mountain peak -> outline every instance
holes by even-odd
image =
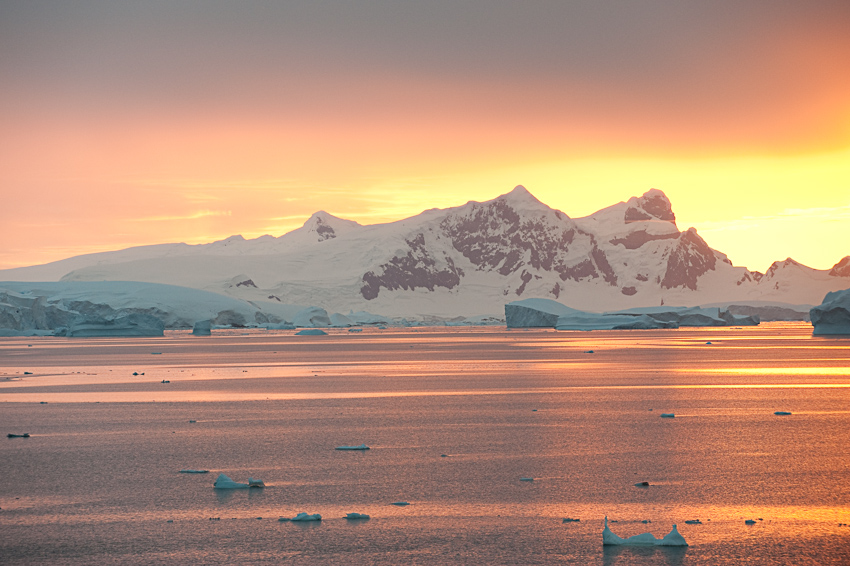
[[[545,204],[540,201],[534,196],[522,185],[517,185],[513,190],[494,199],[496,201],[500,201],[510,205],[515,208],[517,207],[524,208],[529,206],[536,207],[543,206],[548,208]]]
[[[633,222],[658,220],[675,223],[675,215],[672,210],[672,205],[666,195],[659,189],[652,188],[646,192],[640,197],[634,197],[628,201],[628,207],[625,212],[624,219],[627,224]]]

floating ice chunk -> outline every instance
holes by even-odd
[[[31,434],[27,433],[8,433],[7,436],[9,438],[29,438]]]
[[[364,444],[360,444],[362,445],[354,446],[339,446],[334,449],[336,450],[340,450],[357,451],[368,450],[371,448],[370,447]]]
[[[209,470],[201,469],[183,469],[179,471],[181,472],[179,473],[193,474],[202,474],[209,473]]]
[[[694,520],[686,520],[685,523],[688,524],[702,524],[701,520],[697,519],[692,519]]]
[[[650,485],[648,481],[643,481],[633,484],[637,487],[649,487]]]
[[[531,477],[522,477],[521,476],[520,481],[531,482],[533,482],[535,478]]]
[[[361,328],[350,328],[349,327],[348,332],[353,333],[358,333],[363,331],[363,329]]]
[[[211,336],[212,320],[206,320],[196,321],[193,326],[192,334],[196,336]]]
[[[749,525],[753,525],[756,524],[756,521],[751,519],[747,519],[749,520],[745,520],[745,524]]]
[[[236,482],[234,481],[225,474],[221,473],[218,477],[214,483],[214,488],[219,489],[233,489],[246,488],[250,487],[249,484]]]
[[[567,517],[562,520],[562,523],[569,523],[576,522],[580,522],[580,519],[576,518],[571,518]]]
[[[265,487],[265,485],[263,481],[259,479],[255,479],[249,477],[248,482],[249,487],[254,488],[261,488]]]
[[[304,329],[300,331],[296,332],[296,335],[327,335],[327,332],[320,329],[314,328],[310,328],[308,329]]]
[[[672,413],[661,413],[660,417],[663,418],[674,418],[676,414]]]
[[[603,545],[619,545],[642,546],[688,546],[685,540],[677,530],[677,526],[674,524],[671,531],[660,540],[650,533],[644,533],[632,536],[624,539],[615,534],[609,529],[607,515],[604,520],[603,539]]]
[[[393,502],[392,505],[399,506],[405,506],[412,505],[408,502],[406,501],[396,501],[398,502]]]
[[[368,514],[364,514],[353,512],[354,513],[349,513],[343,518],[350,520],[363,520],[370,519],[370,516]]]
[[[303,512],[299,512],[296,516],[290,519],[290,521],[297,522],[318,521],[322,520],[321,514],[310,514]]]
[[[773,413],[775,414],[774,415],[784,416],[791,415],[792,413],[788,411],[777,411]]]

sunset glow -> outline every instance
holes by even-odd
[[[398,220],[428,209],[491,199],[521,184],[548,205],[576,218],[658,187],[670,197],[680,230],[695,226],[706,241],[737,264],[761,271],[789,256],[813,268],[828,269],[850,251],[850,14],[848,3],[823,1],[794,5],[760,2],[690,6],[650,0],[638,3],[594,2],[525,6],[479,2],[414,5],[407,3],[235,3],[210,9],[205,2],[182,2],[177,6],[128,2],[4,3],[0,9],[0,121],[0,239],[0,269],[48,262],[75,255],[166,242],[206,243],[240,233],[247,238],[290,232],[318,210],[367,224]]]

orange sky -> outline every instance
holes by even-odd
[[[736,264],[760,270],[788,256],[823,270],[850,253],[850,11],[847,1],[795,3],[719,1],[700,6],[671,1],[501,2],[492,0],[416,3],[397,1],[332,2],[143,3],[123,1],[0,3],[0,269],[46,262],[84,253],[166,242],[203,243],[236,234],[252,237],[291,231],[319,209],[364,223],[394,220],[432,208],[490,199],[522,183],[542,201],[576,218],[656,187],[671,199],[681,230],[691,226]]]

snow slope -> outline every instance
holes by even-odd
[[[694,229],[679,231],[671,205],[664,193],[655,189],[576,220],[543,204],[520,185],[512,191],[493,200],[446,209],[435,209],[392,223],[364,226],[318,211],[301,228],[277,238],[266,236],[250,241],[237,236],[205,245],[167,244],[82,256],[42,266],[0,271],[0,280],[133,281],[176,285],[208,291],[255,303],[315,305],[332,312],[367,311],[389,316],[414,318],[501,315],[505,303],[526,298],[550,298],[583,311],[609,311],[660,305],[693,306],[712,303],[745,304],[760,302],[816,305],[827,292],[850,287],[850,261],[846,258],[829,271],[813,270],[790,259],[776,263],[764,274],[733,266],[724,254],[710,248]]]

